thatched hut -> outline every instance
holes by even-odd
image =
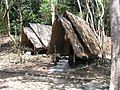
[[[24,27],[24,29],[21,36],[21,41],[22,45],[26,45],[24,46],[29,47],[35,49],[47,49],[48,48],[51,36],[51,31],[52,27],[48,25],[43,25],[34,23],[30,23],[30,26],[28,27]]]
[[[55,53],[55,52],[60,54],[61,55],[68,55],[70,56],[74,54],[78,57],[81,58],[85,57],[87,58],[93,56],[97,56],[99,54],[100,50],[100,48],[98,40],[94,33],[90,27],[88,23],[79,17],[72,14],[68,12],[67,11],[63,17],[58,17],[55,21],[52,28],[52,34],[50,43],[50,47],[48,53]]]

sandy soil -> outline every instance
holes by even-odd
[[[109,86],[109,79],[110,69],[108,65],[108,64],[103,65],[99,66],[95,63],[90,64],[89,66],[80,64],[79,67],[72,69],[70,69],[66,72],[58,72],[52,73],[48,72],[49,68],[54,65],[52,62],[51,57],[44,54],[42,55],[33,55],[35,56],[22,54],[20,58],[19,52],[18,54],[16,49],[11,45],[11,41],[9,38],[7,42],[1,39],[0,40],[2,40],[2,43],[0,43],[0,85],[0,90],[108,90]],[[22,57],[22,61],[21,63],[21,59]]]

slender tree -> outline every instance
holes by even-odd
[[[19,23],[20,21],[19,25],[20,35],[22,39],[23,27],[23,18],[21,10],[21,4],[22,0],[16,0],[17,6],[18,6],[18,10],[19,14],[18,12],[19,16]]]
[[[111,19],[111,31],[112,45],[112,58],[111,73],[110,88],[109,90],[120,90],[120,0],[111,0],[111,6],[110,4],[111,10],[110,8],[110,13],[111,17],[110,15]]]
[[[98,36],[96,32],[94,23],[93,14],[90,8],[89,4],[93,3],[92,2],[92,0],[86,0],[86,6],[88,11],[88,15],[90,15],[90,19],[89,17],[90,21],[90,24],[93,31],[96,37],[98,38]],[[87,18],[88,18],[88,17],[87,16]]]
[[[9,13],[9,9],[8,0],[4,0],[5,8],[5,13],[3,17],[6,19],[6,25],[7,23],[6,27],[7,26],[6,28],[8,32],[8,35],[10,35],[10,28],[11,30],[10,26],[10,22],[9,18],[10,20]]]
[[[96,2],[97,7],[99,15],[97,16],[99,16],[98,23],[98,33],[99,31],[98,36],[99,34],[98,38],[100,43],[101,52],[100,52],[102,56],[102,61],[104,58],[104,53],[103,49],[105,38],[104,25],[103,19],[104,13],[104,7],[102,1],[104,0],[95,0]]]
[[[80,13],[80,17],[83,18],[83,16],[81,6],[80,0],[77,0],[78,5],[79,7]]]
[[[11,32],[9,31],[11,31],[10,20],[10,13],[9,15],[10,9],[9,11],[10,7],[14,4],[12,4],[9,6],[8,0],[4,0],[5,8],[5,12],[3,13],[5,13],[3,17],[6,19],[6,23],[5,21],[6,25],[6,28],[8,32],[8,35],[14,43],[15,45],[16,46],[17,46],[16,42],[12,35],[11,36]]]
[[[54,23],[55,19],[55,0],[51,0],[51,9],[52,21],[52,25]]]

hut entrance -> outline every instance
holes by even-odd
[[[66,55],[70,57],[69,61],[71,64],[74,63],[79,60],[83,59],[83,60],[87,58],[87,59],[92,56],[93,57],[99,56],[98,55],[100,51],[99,41],[95,35],[95,34],[92,30],[87,22],[80,18],[68,12],[66,12],[66,13],[63,17],[59,17],[55,20],[53,25],[52,28],[52,34],[50,42],[50,47],[48,51],[48,53],[53,54],[56,52],[56,53],[61,55],[62,56],[66,56]]]

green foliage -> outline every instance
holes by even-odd
[[[105,11],[104,20],[104,24],[105,32],[107,36],[111,36],[110,33],[111,35],[110,28],[110,20],[109,7],[109,0],[105,0],[104,3]]]
[[[3,21],[2,23],[3,19],[3,10],[2,3],[0,3],[0,34],[4,32]]]
[[[59,15],[63,14],[67,9],[68,11],[70,7],[65,4],[61,3],[58,3],[57,6],[57,10]]]
[[[19,33],[19,23],[20,25],[19,16],[19,10],[21,9],[22,14],[23,18],[23,22],[24,26],[29,26],[27,25],[31,22],[35,23],[50,24],[51,24],[51,3],[54,3],[55,5],[56,10],[56,14],[60,15],[64,14],[64,13],[66,10],[73,13],[74,14],[79,15],[79,9],[78,5],[77,0],[52,0],[54,2],[51,2],[51,0],[25,0],[21,0],[21,5],[19,8],[14,1],[15,0],[8,0],[9,2],[10,9],[9,7],[10,15],[11,30],[14,34],[15,30]],[[108,4],[109,0],[101,0],[104,6],[105,14],[103,19],[104,19],[105,28],[106,34],[110,34],[110,24],[109,15],[108,13],[109,9]],[[97,9],[97,5],[96,2],[94,1],[101,1],[99,0],[91,0],[92,2],[92,4],[91,6],[90,4],[90,9],[92,10],[92,7],[93,4],[93,9],[92,14],[93,12],[94,22],[96,28],[97,30],[98,21],[100,16],[99,16],[101,13],[101,7],[100,7],[99,3],[98,5],[100,8],[100,9]],[[2,19],[2,17],[4,13],[4,4],[0,2],[0,32],[3,32],[4,30]],[[81,6],[83,14],[83,17],[85,20],[88,12],[86,6],[86,0],[80,0],[81,4]]]
[[[41,23],[41,14],[39,12],[40,0],[23,0],[21,5],[21,9],[23,17],[24,25],[26,25],[30,22],[39,23]]]
[[[56,8],[57,14],[61,15],[62,14],[66,11],[66,10],[75,14],[77,14],[79,12],[78,3],[77,5],[77,0],[58,0],[57,5],[56,3]]]
[[[40,22],[43,24],[50,24],[51,22],[51,2],[50,4],[49,0],[44,0],[43,4],[42,2],[39,10],[39,13],[41,13],[42,20],[41,18],[42,21]]]

